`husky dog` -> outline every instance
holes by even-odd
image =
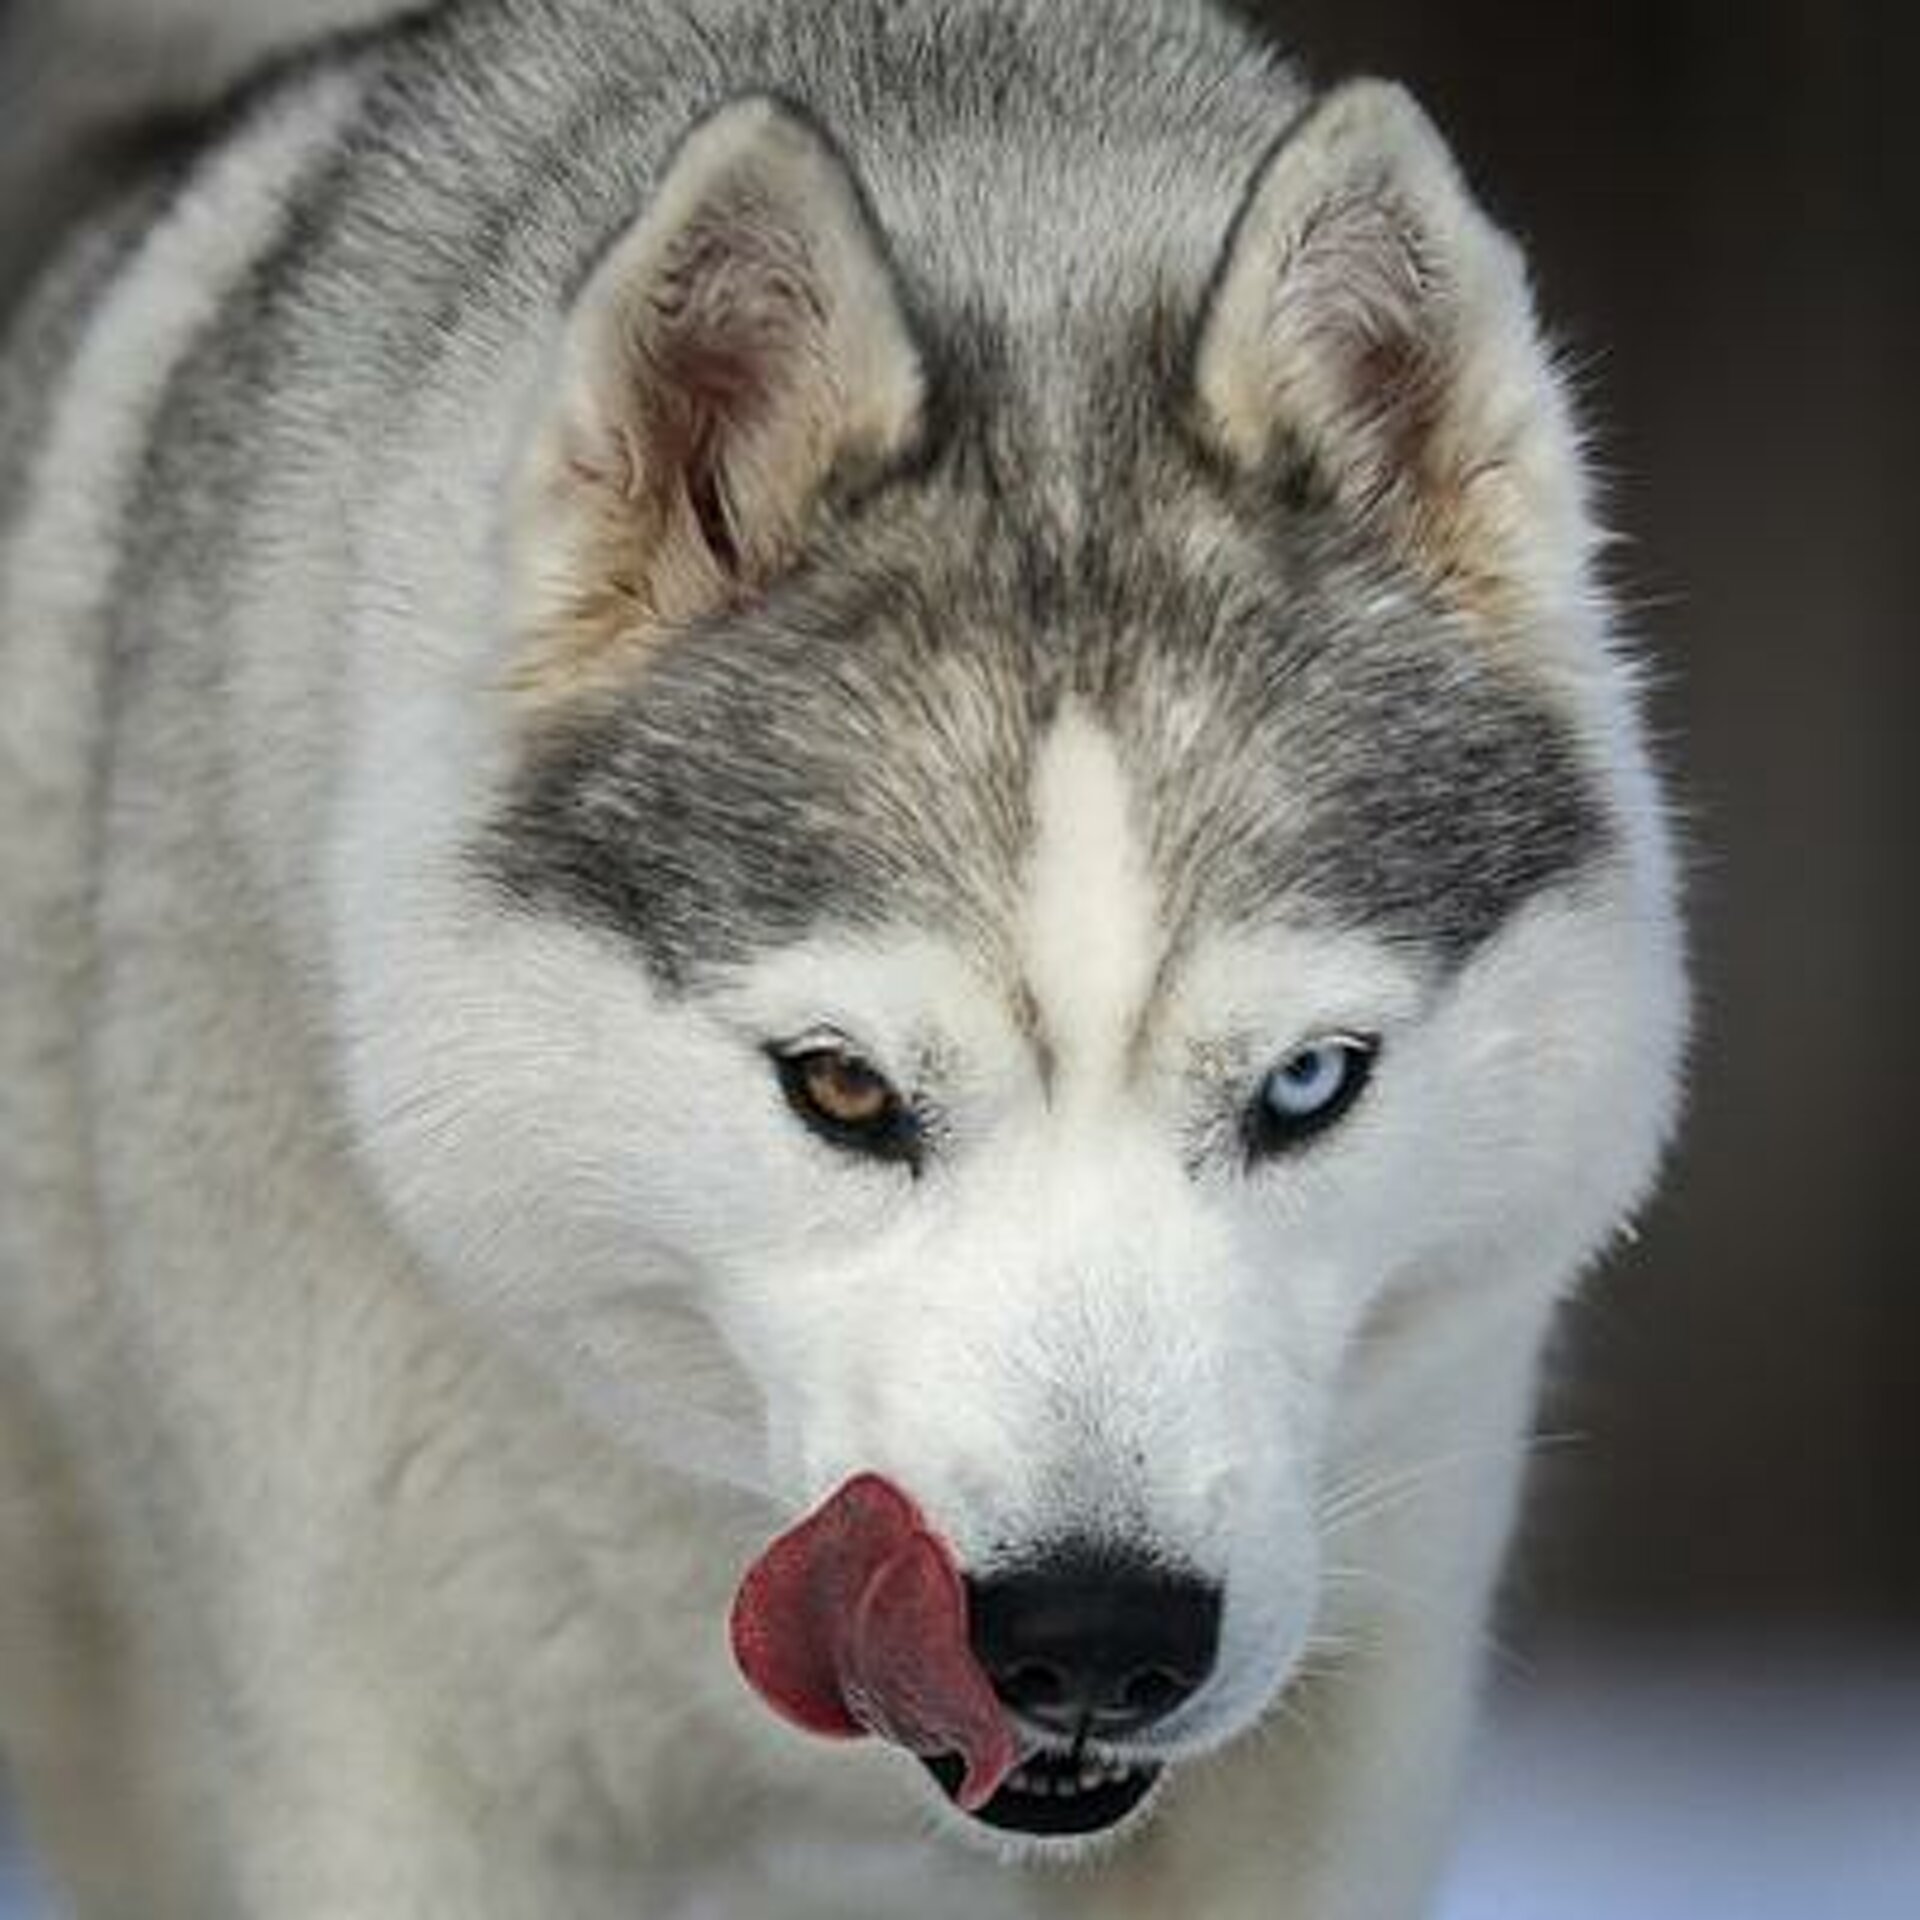
[[[1226,15],[1177,0],[469,0],[329,46],[266,77],[72,242],[15,327],[0,402],[0,1731],[32,1834],[85,1920],[856,1920],[1408,1920],[1433,1885],[1552,1309],[1647,1191],[1672,1121],[1685,1010],[1672,859],[1629,670],[1610,639],[1578,443],[1518,259],[1404,92],[1363,80],[1318,95]],[[792,1571],[853,1484],[876,1488],[965,1635],[957,1654],[848,1542]],[[729,1653],[729,1606],[745,1666],[868,1662],[821,1710],[897,1738],[828,1746],[770,1713]],[[942,1689],[982,1681],[1014,1744],[980,1793],[902,1722]]]

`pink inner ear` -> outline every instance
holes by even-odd
[[[743,1675],[774,1711],[809,1732],[838,1739],[873,1734],[918,1755],[958,1754],[966,1767],[958,1803],[970,1810],[986,1803],[1020,1758],[1015,1732],[970,1648],[964,1583],[951,1553],[903,1493],[877,1475],[862,1475],[847,1483],[810,1516],[771,1544],[741,1582],[732,1615],[732,1646]]]
[[[735,550],[745,544],[729,513],[729,455],[786,408],[799,421],[811,419],[819,404],[806,344],[821,335],[820,292],[808,287],[799,256],[756,228],[752,204],[735,205],[724,195],[681,235],[646,306],[635,340],[646,368],[641,402],[647,412],[652,458],[661,471],[679,474],[705,530],[717,516]]]

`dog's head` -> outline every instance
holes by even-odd
[[[818,130],[779,104],[741,101],[700,126],[574,304],[514,496],[512,719],[494,803],[448,869],[446,914],[391,911],[346,957],[356,1103],[371,1164],[446,1281],[508,1316],[559,1366],[640,1367],[652,1302],[693,1303],[755,1392],[764,1478],[791,1511],[867,1469],[911,1491],[967,1572],[982,1662],[1037,1740],[1092,1743],[1093,1784],[1038,1782],[1016,1824],[1063,1832],[1119,1820],[1155,1761],[1219,1744],[1269,1709],[1325,1615],[1322,1555],[1352,1414],[1393,1360],[1378,1328],[1525,1325],[1640,1195],[1669,1119],[1680,1008],[1664,842],[1621,676],[1600,632],[1576,448],[1513,248],[1477,213],[1428,123],[1397,90],[1360,83],[1308,111],[1218,218],[1215,259],[1115,283],[952,299]]]

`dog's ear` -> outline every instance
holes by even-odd
[[[1443,141],[1413,99],[1394,85],[1363,79],[1330,92],[1280,143],[1256,179],[1227,248],[1199,335],[1194,378],[1201,433],[1237,471],[1307,486],[1375,526],[1458,606],[1499,626],[1555,615],[1582,601],[1592,540],[1574,425],[1540,337],[1520,253],[1475,205]]]
[[[815,128],[783,105],[755,96],[734,102],[695,128],[671,163],[649,210],[597,268],[567,321],[555,390],[524,475],[517,521],[519,657],[515,681],[537,697],[561,696],[629,660],[668,630],[756,592],[790,561],[824,481],[843,466],[887,459],[912,443],[922,408],[922,369],[881,244],[849,169]]]

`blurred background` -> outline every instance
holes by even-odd
[[[1907,1169],[1905,1129],[1916,1052],[1900,980],[1913,960],[1920,709],[1920,114],[1892,0],[1452,0],[1241,0],[1323,80],[1368,70],[1408,80],[1446,128],[1483,196],[1531,251],[1546,313],[1581,378],[1620,533],[1616,578],[1653,670],[1655,711],[1689,821],[1701,1023],[1691,1119],[1669,1182],[1635,1249],[1612,1263],[1571,1315],[1497,1662],[1501,1689],[1448,1920],[1757,1920],[1773,1913],[1910,1920],[1920,1913],[1920,1167]],[[86,62],[28,69],[18,41],[0,80],[0,191],[31,178],[42,222],[0,236],[0,306],[51,218],[140,133],[122,123],[121,65],[98,43]],[[69,89],[96,165],[42,142],[28,74]],[[0,30],[30,28],[44,0],[0,0]]]

